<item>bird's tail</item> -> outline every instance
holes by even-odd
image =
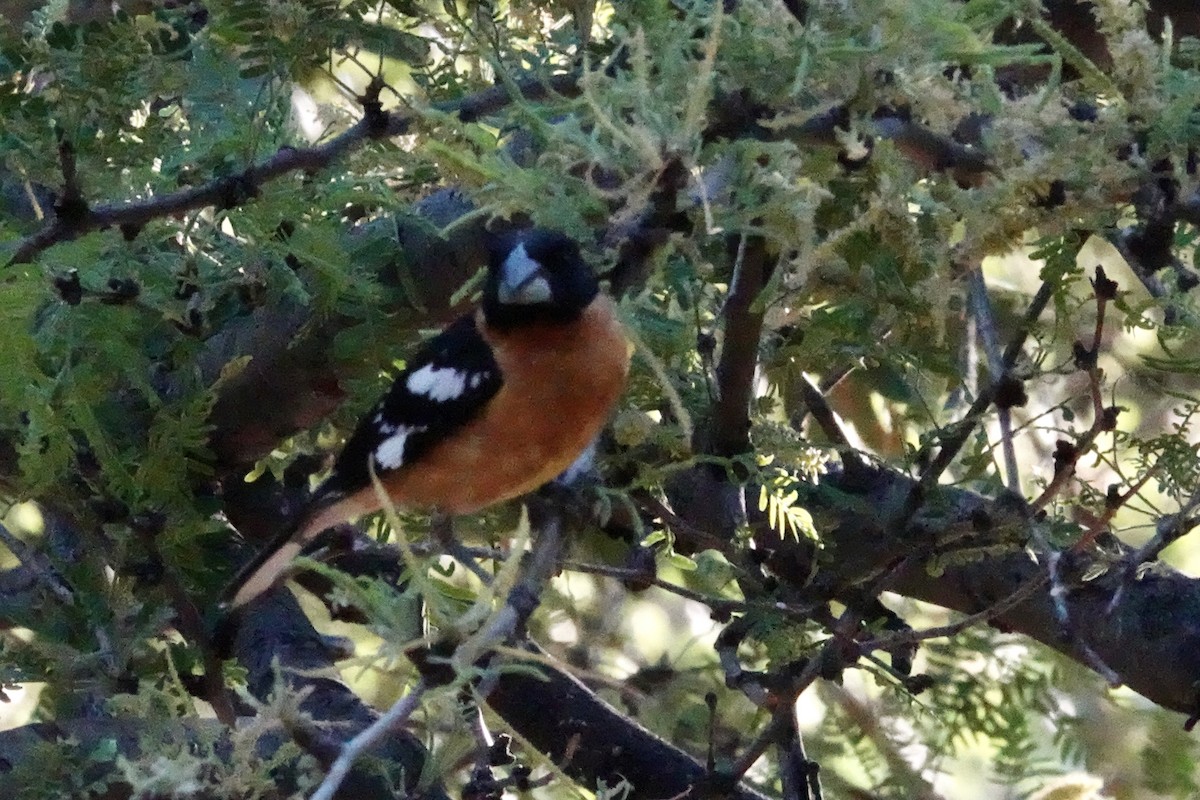
[[[249,562],[241,569],[224,593],[222,607],[227,611],[236,611],[277,584],[285,574],[290,564],[306,545],[321,532],[345,520],[344,514],[340,513],[333,498],[315,498],[305,513],[300,515],[297,522],[280,533]]]

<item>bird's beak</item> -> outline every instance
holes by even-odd
[[[540,263],[528,255],[523,244],[519,244],[508,255],[501,266],[498,293],[499,303],[510,305],[530,305],[550,302],[552,298],[552,290],[544,269]]]

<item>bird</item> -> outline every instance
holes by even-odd
[[[493,235],[481,302],[415,351],[384,395],[359,421],[325,478],[312,493],[297,520],[241,570],[226,592],[225,609],[235,612],[278,583],[302,548],[322,531],[384,507],[370,477],[375,474],[393,505],[455,516],[470,514],[531,492],[566,470],[598,436],[624,391],[632,350],[612,299],[603,292],[574,239],[554,230],[535,228]]]

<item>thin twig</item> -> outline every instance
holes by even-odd
[[[642,570],[569,560],[564,560],[561,565],[564,570],[608,577],[624,581],[641,581],[667,592],[710,607],[724,611],[734,611],[756,609],[774,611],[801,619],[810,619],[814,607],[808,604],[803,606],[775,601],[742,601],[708,595],[670,582],[657,576],[648,574]]]
[[[451,659],[451,663],[461,670],[469,669],[481,657],[493,647],[505,641],[523,626],[540,601],[541,592],[558,568],[564,544],[561,518],[550,514],[539,526],[536,540],[528,557],[521,564],[519,577],[508,594],[504,605],[473,635],[459,645]]]
[[[1000,380],[993,380],[982,390],[961,420],[952,427],[952,433],[940,441],[939,451],[921,475],[911,494],[909,516],[953,461],[991,404],[1001,384]],[[1047,280],[1041,286],[1031,302],[1018,330],[1010,341],[1002,357],[1002,375],[1011,370],[1017,359],[1031,330],[1053,295],[1053,284]],[[920,464],[929,453],[924,447],[916,460]]]
[[[826,400],[822,391],[802,372],[796,381],[799,386],[806,413],[811,414],[825,435],[837,449],[845,465],[856,467],[864,467],[865,463],[849,440],[836,415]]]
[[[833,635],[815,655],[811,657],[788,691],[781,697],[772,718],[736,760],[729,770],[730,778],[740,780],[791,723],[794,702],[819,676],[821,670],[831,659],[840,659],[839,649],[842,643],[850,640],[852,632],[862,623],[861,614],[848,607],[834,626]]]
[[[311,800],[331,800],[354,764],[362,755],[392,730],[404,724],[417,708],[426,690],[424,680],[420,679],[410,691],[372,724],[348,741],[318,788],[311,796]]]
[[[212,637],[193,598],[185,589],[182,581],[173,564],[162,556],[159,540],[165,522],[164,518],[151,514],[135,516],[131,521],[131,527],[161,572],[161,584],[175,613],[177,627],[185,639],[195,644],[199,649],[203,674],[199,682],[204,698],[212,707],[218,719],[231,727],[236,724],[237,713],[225,681],[220,659]]]
[[[1106,607],[1109,614],[1114,612],[1123,598],[1125,588],[1141,565],[1157,558],[1163,549],[1200,525],[1200,518],[1194,514],[1200,506],[1200,488],[1197,488],[1187,502],[1175,513],[1161,519],[1156,526],[1155,535],[1144,545],[1125,558],[1124,576]]]
[[[976,323],[976,330],[982,341],[992,382],[1008,377],[1000,350],[995,321],[982,270],[978,265],[967,275],[969,306]],[[997,408],[1005,467],[1005,484],[1010,491],[1020,494],[1020,479],[1013,438],[1011,409],[1006,403]]]
[[[1030,504],[1034,510],[1043,509],[1058,495],[1074,475],[1077,462],[1086,453],[1090,452],[1093,444],[1100,434],[1114,430],[1120,407],[1105,408],[1102,391],[1103,372],[1098,365],[1098,354],[1103,337],[1105,313],[1110,294],[1115,295],[1117,285],[1108,279],[1102,267],[1097,266],[1095,278],[1092,282],[1097,306],[1096,319],[1091,347],[1086,349],[1080,342],[1075,343],[1075,364],[1087,374],[1093,410],[1093,419],[1090,428],[1074,442],[1060,442],[1055,452],[1055,472],[1050,482],[1036,500]]]
[[[634,499],[639,508],[660,518],[676,537],[684,539],[690,544],[701,549],[714,549],[728,556],[732,551],[729,541],[705,531],[681,517],[659,499],[648,492],[638,492]]]
[[[285,146],[264,161],[251,165],[236,173],[212,180],[200,185],[136,202],[83,206],[71,217],[55,215],[41,228],[21,241],[15,249],[9,264],[25,263],[53,245],[102,228],[137,229],[156,219],[185,213],[213,206],[226,208],[246,202],[266,183],[297,171],[316,172],[369,141],[403,135],[423,116],[421,112],[381,112],[366,113],[357,123],[323,144],[300,148]],[[472,121],[502,108],[514,99],[506,87],[492,87],[476,94],[430,107],[434,112],[456,115],[464,121]],[[516,84],[524,99],[531,100],[554,94],[569,94],[575,92],[580,74],[572,72],[544,78],[531,78]]]
[[[1031,597],[1037,591],[1046,585],[1050,575],[1041,573],[1025,582],[1006,597],[982,610],[945,625],[923,629],[892,633],[860,641],[860,646],[865,650],[888,650],[907,645],[911,645],[938,638],[952,637],[973,626],[987,622],[1011,610]]]
[[[490,586],[493,578],[479,563],[473,552],[464,546],[457,536],[454,530],[454,521],[452,517],[441,514],[435,514],[431,524],[431,535],[438,544],[442,552],[452,557],[466,568],[480,580],[484,586]]]
[[[1059,441],[1055,454],[1054,476],[1031,506],[1035,511],[1044,508],[1061,492],[1075,473],[1075,466],[1084,453],[1089,452],[1100,434],[1115,429],[1118,407],[1105,408],[1101,388],[1103,373],[1097,365],[1098,354],[1103,335],[1105,313],[1108,300],[1116,294],[1117,286],[1104,275],[1103,268],[1098,266],[1092,284],[1097,306],[1096,320],[1090,349],[1077,342],[1074,347],[1076,366],[1087,374],[1093,409],[1093,420],[1090,428],[1074,442]],[[1038,525],[1032,525],[1029,530],[1038,550],[1045,554],[1052,604],[1056,619],[1079,653],[1084,663],[1103,677],[1111,686],[1118,686],[1123,682],[1120,677],[1088,643],[1077,636],[1070,615],[1068,601],[1070,590],[1062,575],[1063,553],[1051,546]]]
[[[529,556],[519,567],[520,575],[509,592],[504,605],[488,618],[477,632],[458,645],[449,661],[461,677],[475,668],[476,662],[494,647],[515,634],[536,607],[542,590],[557,569],[563,546],[562,525],[558,516],[550,514],[538,526],[538,537]],[[383,716],[347,744],[311,800],[330,800],[357,758],[390,730],[406,721],[415,709],[425,690],[423,679]]]
[[[694,426],[689,412],[673,382],[671,375],[662,361],[642,339],[637,332],[632,320],[627,320],[625,327],[625,335],[639,356],[653,372],[668,402],[669,407],[679,426],[683,442],[689,447],[693,444]]]
[[[45,556],[32,550],[25,542],[14,535],[0,522],[0,542],[8,548],[12,554],[33,576],[57,598],[66,605],[74,606],[75,600],[71,588],[55,571]]]

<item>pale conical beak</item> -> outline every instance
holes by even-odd
[[[509,253],[502,265],[497,297],[500,303],[510,305],[528,305],[551,302],[552,298],[552,291],[541,264],[529,256],[525,249],[524,244],[520,244]]]

